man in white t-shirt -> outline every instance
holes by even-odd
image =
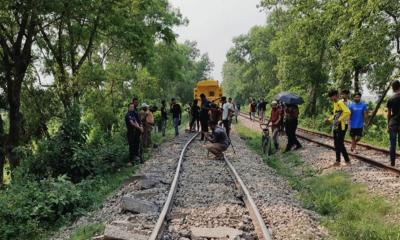
[[[223,110],[222,117],[223,124],[226,131],[227,136],[229,137],[230,131],[230,127],[232,115],[234,111],[233,105],[231,102],[227,102],[225,96],[223,96],[222,98],[221,96],[221,101]]]

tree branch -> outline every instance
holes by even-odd
[[[94,40],[94,38],[97,32],[97,28],[99,24],[100,19],[99,15],[97,15],[92,29],[90,33],[90,35],[87,46],[83,55],[79,61],[77,67],[76,71],[77,70],[81,67],[84,62],[92,49],[93,44]]]

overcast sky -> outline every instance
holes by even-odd
[[[266,18],[266,13],[261,11],[256,7],[260,0],[170,0],[172,6],[179,8],[183,16],[189,20],[188,26],[181,26],[175,29],[179,35],[178,42],[184,42],[185,40],[196,41],[202,53],[208,53],[211,60],[215,65],[214,69],[211,75],[216,80],[222,81],[222,67],[225,60],[225,56],[229,48],[232,47],[232,40],[234,37],[248,32],[252,26],[265,24]]]

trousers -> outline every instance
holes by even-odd
[[[390,158],[392,165],[394,165],[396,158],[396,146],[398,143],[400,147],[400,133],[399,131],[391,130],[389,131],[390,141]]]
[[[129,147],[129,160],[130,162],[134,162],[135,161],[135,157],[141,157],[139,156],[140,140],[140,133],[137,131],[128,131],[127,136]]]
[[[334,144],[336,155],[336,161],[339,162],[341,161],[341,154],[347,163],[348,162],[351,161],[350,160],[346,149],[344,144],[344,140],[347,128],[343,129],[342,128],[339,123],[339,125],[338,128],[333,131]]]
[[[297,138],[296,133],[298,122],[298,120],[296,119],[287,119],[285,123],[285,128],[288,141],[286,148],[286,151],[290,151],[293,146],[300,147],[301,147],[301,145]]]

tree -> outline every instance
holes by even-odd
[[[89,2],[85,0],[62,0],[54,3],[53,8],[53,14],[46,16],[46,20],[40,26],[41,40],[39,46],[44,51],[47,67],[54,76],[58,94],[65,108],[70,107],[73,99],[78,100],[82,94],[82,90],[78,73],[83,65],[90,57],[96,45],[100,47],[104,39],[110,38],[115,41],[105,42],[107,47],[112,48],[116,44],[130,51],[133,61],[145,62],[151,50],[157,39],[162,39],[169,42],[174,40],[175,36],[172,32],[172,26],[180,23],[180,16],[176,13],[169,10],[167,1],[161,0],[125,0],[117,4],[110,0],[98,0]]]
[[[2,85],[5,89],[9,109],[8,113],[9,121],[9,131],[7,137],[7,143],[6,150],[11,168],[18,166],[19,162],[14,150],[20,141],[21,131],[21,121],[22,119],[20,110],[21,92],[23,82],[27,70],[32,61],[32,46],[34,42],[37,31],[37,27],[41,20],[40,17],[41,12],[44,8],[44,2],[40,0],[14,1],[8,0],[0,2],[0,42],[1,50],[0,55],[4,71],[4,76]]]

